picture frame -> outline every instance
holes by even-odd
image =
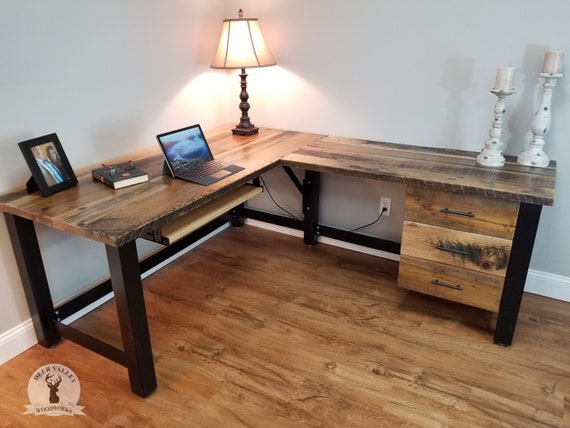
[[[32,176],[26,185],[29,194],[39,189],[43,196],[48,196],[76,185],[78,181],[70,164],[56,133],[52,133],[39,137],[18,143],[20,149],[32,174]]]

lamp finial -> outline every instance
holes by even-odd
[[[238,11],[238,18],[241,18],[239,19],[243,18],[243,10],[240,8]]]

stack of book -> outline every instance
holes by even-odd
[[[119,189],[125,187],[145,182],[149,180],[147,173],[133,165],[127,169],[119,166],[106,166],[92,170],[92,175],[94,180],[99,181],[115,189]]]

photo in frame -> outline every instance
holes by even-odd
[[[53,133],[18,143],[24,157],[32,174],[32,176],[26,185],[29,194],[39,189],[43,196],[48,196],[73,186],[78,182],[56,133]]]

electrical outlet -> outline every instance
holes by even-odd
[[[381,197],[380,200],[380,205],[379,212],[382,213],[383,209],[385,209],[384,213],[381,215],[386,216],[390,216],[391,212],[391,199],[389,198]]]

